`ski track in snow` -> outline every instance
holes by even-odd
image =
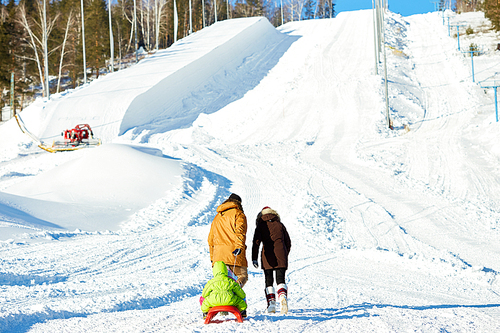
[[[404,18],[395,14],[388,15],[388,45],[400,52],[388,53],[390,92],[395,131],[386,130],[383,79],[374,73],[372,11],[341,13],[336,19],[293,22],[280,28],[280,36],[260,22],[248,24],[278,43],[272,47],[263,42],[247,50],[240,64],[225,65],[203,86],[185,81],[190,88],[176,103],[194,113],[171,121],[168,114],[157,122],[152,115],[165,115],[165,109],[147,110],[154,121],[137,123],[135,128],[115,138],[112,142],[160,148],[165,157],[177,158],[182,165],[182,186],[173,188],[147,206],[132,211],[117,230],[41,230],[33,218],[35,232],[0,242],[0,332],[244,332],[267,331],[300,332],[489,332],[500,331],[500,289],[497,277],[500,271],[500,222],[498,156],[476,132],[493,126],[478,109],[491,97],[466,79],[469,69],[436,13]],[[247,251],[250,255],[256,213],[267,204],[278,211],[290,234],[293,243],[287,276],[290,310],[287,315],[265,313],[264,277],[262,271],[249,266],[249,281],[246,286],[249,318],[242,324],[232,321],[204,326],[198,299],[212,272],[206,240],[215,209],[232,191],[241,195],[248,222]],[[21,136],[16,147],[7,144],[0,160],[0,191],[81,157],[84,153],[48,154],[40,152]],[[16,227],[3,207],[17,208],[22,198],[0,197],[1,226]],[[112,111],[101,119],[114,119],[125,110]],[[158,85],[140,94],[149,94],[163,87]],[[7,132],[13,123],[6,123],[0,129]],[[137,120],[130,112],[127,125]],[[238,20],[238,30],[246,25]],[[210,93],[220,91],[219,99]],[[405,123],[412,129],[406,134]],[[116,122],[109,127],[118,130]]]

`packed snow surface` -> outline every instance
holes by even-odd
[[[12,120],[0,126],[0,332],[274,332],[500,332],[500,148],[500,126],[496,121],[493,89],[483,87],[495,82],[500,55],[495,50],[497,37],[482,13],[452,14],[452,21],[470,24],[476,33],[461,36],[462,50],[458,50],[457,40],[439,13],[403,17],[387,12],[386,27],[389,115],[394,129],[388,129],[382,64],[375,61],[372,11],[341,12],[335,19],[290,22],[275,30],[264,17],[222,21],[181,40],[128,69],[109,74],[83,87],[37,101],[20,114],[29,131],[49,145],[64,130],[87,122],[104,144],[98,148],[51,154],[39,149]],[[250,251],[257,213],[266,205],[278,211],[291,236],[292,244],[288,272],[289,314],[266,314],[263,271],[250,266],[246,288],[249,317],[241,324],[231,321],[204,326],[198,302],[203,287],[212,276],[207,241],[208,232],[216,209],[233,192],[241,195],[248,222],[247,245]],[[481,46],[484,53],[473,58],[462,52],[471,42]]]

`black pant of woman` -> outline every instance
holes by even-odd
[[[274,282],[274,276],[273,272],[276,272],[276,285],[285,284],[285,277],[286,269],[284,268],[278,268],[276,269],[272,269],[264,270],[265,279],[266,287],[272,287]]]

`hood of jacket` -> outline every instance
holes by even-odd
[[[260,212],[263,217],[266,216],[270,215],[274,215],[278,217],[280,217],[276,210],[273,209],[269,207],[266,207]],[[268,220],[269,218],[268,219],[264,219],[264,220]]]
[[[218,276],[219,275],[227,276],[228,274],[228,270],[225,263],[222,261],[218,261],[214,263],[213,268],[213,273],[214,277]]]
[[[238,209],[242,211],[243,211],[241,204],[239,202],[231,200],[227,200],[217,207],[217,212],[220,213],[226,211],[230,209]]]

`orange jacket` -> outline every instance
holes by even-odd
[[[232,200],[227,200],[217,208],[217,214],[212,223],[208,238],[210,257],[212,264],[218,261],[222,261],[229,266],[234,265],[244,267],[248,266],[246,258],[246,244],[247,220],[240,203]],[[231,253],[238,248],[243,251],[237,257],[235,263],[235,256]]]

